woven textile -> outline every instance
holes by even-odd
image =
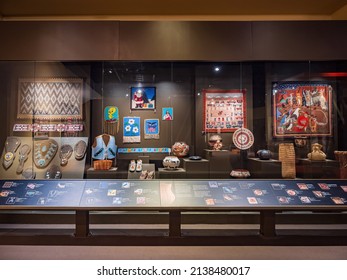
[[[66,79],[19,79],[18,90],[18,110],[17,117],[20,119],[71,119],[69,118],[78,119],[82,119],[83,105],[82,107],[83,101],[82,99],[83,95],[83,79],[77,79],[68,78]]]

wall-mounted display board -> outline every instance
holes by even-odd
[[[107,208],[128,207],[132,208],[151,207],[180,207],[184,208],[195,207],[201,208],[236,207],[248,208],[255,207],[271,207],[280,208],[284,206],[297,206],[310,208],[316,206],[342,206],[347,205],[347,181],[333,180],[308,180],[304,181],[284,180],[213,180],[182,180],[178,181],[164,180],[141,181],[137,180],[97,180],[75,181],[56,180],[38,181],[16,180],[18,181],[0,181],[0,205],[36,206],[83,207],[103,207]]]
[[[203,90],[204,98],[204,108],[203,127],[205,132],[232,132],[239,128],[246,127],[246,90]]]

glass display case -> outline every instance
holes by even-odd
[[[345,121],[347,63],[343,61],[253,62],[110,62],[18,62],[4,61],[0,63],[1,107],[0,113],[3,126],[0,135],[0,143],[2,152],[0,172],[1,179],[127,179],[226,179],[230,178],[267,179],[333,179],[346,178],[347,147]]]

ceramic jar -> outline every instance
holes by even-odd
[[[259,159],[263,160],[267,160],[271,159],[272,154],[271,153],[269,150],[262,149],[262,150],[257,151],[257,155],[259,158]]]
[[[179,167],[180,163],[180,161],[178,157],[174,156],[166,156],[163,160],[163,165],[165,169],[177,169]]]
[[[172,147],[172,154],[175,156],[180,157],[184,157],[188,155],[189,151],[189,145],[184,142],[176,142]]]

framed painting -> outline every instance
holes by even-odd
[[[154,87],[131,87],[131,109],[134,110],[152,110],[156,109],[156,88]]]
[[[159,139],[159,119],[145,119],[144,122],[144,138],[147,139]]]
[[[123,117],[123,143],[140,143],[141,141],[141,134],[140,125],[141,121],[140,117]]]
[[[204,90],[203,93],[203,122],[203,128],[205,132],[234,132],[239,128],[246,127],[246,90]]]
[[[77,78],[35,78],[29,79],[19,79],[18,88],[18,102],[17,119],[40,119],[55,120],[78,119],[83,119],[83,79]]]
[[[278,82],[273,84],[272,90],[273,108],[273,131],[274,137],[326,136],[332,136],[332,131],[331,117],[332,111],[332,95],[333,89],[331,85],[325,82]]]
[[[162,108],[162,120],[165,121],[172,121],[173,119],[173,108],[171,107],[166,107]]]

